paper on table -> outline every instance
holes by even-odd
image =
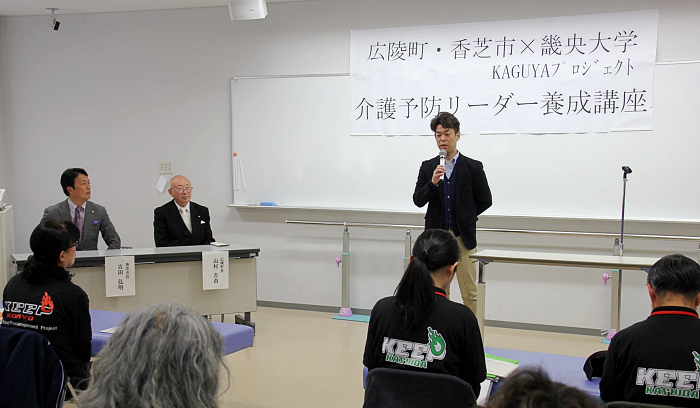
[[[499,377],[506,377],[518,368],[518,363],[516,362],[504,361],[503,359],[491,358],[494,356],[486,357],[486,362],[487,374]]]
[[[113,334],[116,329],[116,327],[112,327],[110,328],[99,331],[103,333],[108,333]]]
[[[487,379],[483,381],[480,385],[480,392],[479,396],[477,400],[477,405],[482,407],[487,405],[486,404],[487,400],[490,394],[493,382],[489,379],[487,377]]]

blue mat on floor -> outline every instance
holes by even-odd
[[[352,316],[344,316],[336,315],[331,318],[341,320],[355,321],[364,322],[368,323],[370,319],[370,316],[353,314]]]

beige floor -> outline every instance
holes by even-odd
[[[362,406],[363,397],[362,378],[362,356],[367,327],[366,323],[332,320],[332,314],[267,308],[260,308],[251,317],[256,322],[257,330],[254,347],[226,356],[225,361],[231,372],[231,388],[222,395],[221,407],[256,408],[277,408],[314,407],[357,408]],[[486,327],[485,346],[586,357],[594,352],[605,348],[599,337],[559,334]]]
[[[306,408],[311,407],[360,408],[363,401],[362,374],[362,357],[367,327],[366,323],[336,320],[331,318],[334,314],[326,313],[267,308],[260,308],[252,314],[252,319],[256,324],[256,334],[254,347],[226,356],[224,360],[230,371],[230,386],[221,397],[221,408]],[[492,347],[585,357],[594,352],[605,348],[600,337],[561,334],[486,327],[485,346]],[[233,316],[227,316],[227,322],[233,321]],[[72,403],[65,407],[75,407]]]

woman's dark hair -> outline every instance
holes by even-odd
[[[432,313],[436,304],[434,286],[431,275],[443,268],[459,261],[460,255],[460,248],[454,236],[445,230],[434,229],[424,231],[417,239],[413,247],[411,260],[404,274],[395,291],[394,300],[394,305],[405,320],[409,330]]]
[[[486,405],[487,408],[597,408],[598,404],[595,399],[582,391],[558,382],[553,382],[542,369],[525,368],[517,370],[508,376],[502,386],[489,399]]]
[[[26,262],[21,273],[22,278],[31,283],[38,283],[47,279],[48,275],[52,272],[64,272],[55,274],[55,277],[69,279],[70,277],[63,269],[57,266],[59,259],[60,253],[67,250],[78,242],[80,233],[76,225],[69,221],[60,222],[48,220],[41,223],[35,228],[30,237],[30,247],[33,253]]]

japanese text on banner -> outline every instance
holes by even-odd
[[[616,130],[651,130],[653,71],[656,55],[658,10],[541,19],[353,31],[351,35],[351,135],[425,135],[431,133],[426,123],[440,111],[452,112],[463,122],[462,133],[560,133],[605,132]]]

